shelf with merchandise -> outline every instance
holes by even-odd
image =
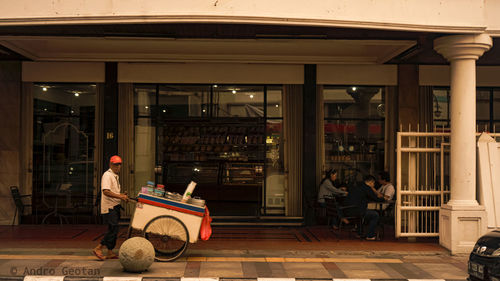
[[[252,162],[254,163],[246,163],[242,162],[238,163],[228,163],[223,164],[223,169],[221,178],[221,182],[224,184],[262,184],[264,179],[264,163]]]

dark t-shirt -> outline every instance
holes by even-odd
[[[385,202],[384,198],[378,198],[376,194],[369,186],[362,182],[350,188],[348,192],[348,195],[345,201],[345,205],[353,205],[358,206],[360,214],[363,215],[366,213],[368,202]],[[354,215],[356,214],[351,214]]]

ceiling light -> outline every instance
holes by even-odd
[[[352,90],[355,91],[358,89],[356,87],[352,87]]]
[[[163,113],[166,113],[166,111],[167,110],[163,109]]]
[[[235,94],[236,94],[237,91],[236,90],[232,90],[232,93]]]
[[[277,103],[276,105],[277,109],[279,106]]]
[[[43,91],[47,91],[47,88],[45,87],[42,88]]]
[[[217,88],[219,86],[217,85],[213,85],[214,88]]]
[[[254,97],[254,95],[251,94],[250,97],[252,100]]]
[[[79,96],[79,93],[74,93],[74,96],[77,97]]]
[[[148,109],[150,107],[146,106],[145,105],[145,109]]]

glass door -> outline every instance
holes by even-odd
[[[94,169],[96,90],[96,84],[40,84],[34,84],[33,92],[34,100],[34,115],[33,158],[34,163],[33,184],[33,194],[40,217],[37,222],[48,223],[76,222],[79,217],[92,218],[94,202],[94,185],[93,187]]]

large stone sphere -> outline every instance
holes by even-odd
[[[155,255],[155,251],[153,245],[146,239],[142,237],[134,237],[125,241],[121,246],[119,252],[119,260],[125,271],[132,272],[142,272],[148,269],[154,261]]]

